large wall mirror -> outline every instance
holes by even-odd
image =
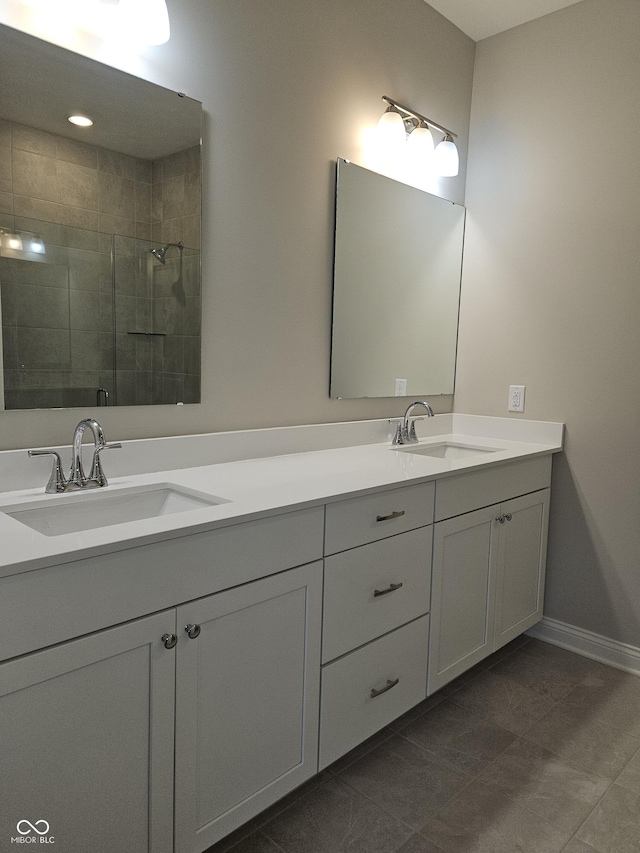
[[[2,324],[2,358],[0,406],[9,409],[191,403],[200,402],[201,280],[200,264],[202,107],[199,102],[12,29],[0,25],[0,277]],[[91,117],[94,125],[82,129],[67,121],[74,113]]]
[[[459,205],[339,159],[337,169],[335,251],[331,381],[332,398],[392,397],[397,395],[422,396],[453,394],[454,385],[465,209]]]

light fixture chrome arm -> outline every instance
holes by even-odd
[[[412,118],[417,119],[419,123],[424,123],[447,136],[457,138],[458,135],[454,132],[426,117],[412,109],[392,99],[384,94],[381,99],[401,113],[405,113],[402,119],[407,119]]]

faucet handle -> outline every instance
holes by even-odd
[[[45,493],[52,494],[63,492],[66,490],[66,483],[62,469],[61,459],[58,453],[52,450],[28,450],[29,457],[44,456],[54,456],[52,471],[48,482],[45,488]]]
[[[389,424],[395,425],[395,433],[392,442],[393,446],[403,445],[405,443],[403,433],[403,425],[402,420],[394,419],[389,419]]]
[[[116,449],[122,449],[122,443],[104,443],[98,446],[97,446],[94,452],[92,465],[89,479],[94,481],[100,486],[105,486],[109,484],[103,471],[100,458],[100,454],[103,450]]]

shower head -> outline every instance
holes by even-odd
[[[181,242],[176,243],[169,243],[159,248],[153,248],[149,250],[152,255],[162,264],[166,264],[166,260],[165,256],[168,248],[173,247],[177,247],[181,253],[184,248],[184,244]]]

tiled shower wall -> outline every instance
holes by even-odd
[[[200,159],[198,147],[169,155],[153,163],[0,120],[0,225],[41,233],[47,245],[47,264],[1,259],[5,400],[7,408],[95,405],[97,387],[107,388],[114,403],[116,369],[118,405],[197,402],[200,394]],[[183,241],[186,250],[168,249],[166,267],[153,259],[148,250],[155,245]],[[119,235],[114,239],[115,291],[112,295],[111,264],[112,234]]]

